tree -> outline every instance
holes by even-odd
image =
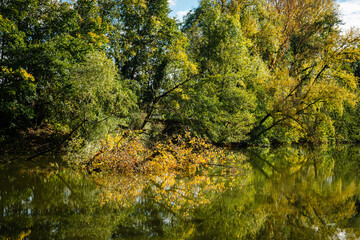
[[[184,92],[178,94],[177,99],[179,106],[172,115],[197,132],[205,135],[215,142],[237,142],[245,140],[251,125],[255,119],[254,113],[256,105],[255,89],[264,76],[265,67],[257,56],[251,56],[248,50],[249,44],[248,39],[243,36],[241,24],[237,17],[223,10],[222,3],[214,1],[202,1],[200,7],[188,16],[183,29],[190,40],[189,54],[199,67],[199,71],[194,81],[187,84]]]
[[[175,20],[168,16],[169,12],[168,1],[164,0],[140,1],[130,1],[124,0],[120,1],[101,2],[105,13],[110,11],[111,15],[110,20],[112,26],[112,30],[110,34],[110,45],[109,54],[115,61],[121,76],[128,80],[138,97],[138,104],[143,114],[137,127],[143,129],[151,120],[154,113],[158,113],[162,107],[160,101],[189,80],[188,76],[197,71],[196,67],[189,61],[185,52],[185,47],[188,41],[179,30]]]
[[[71,72],[69,83],[68,91],[62,93],[61,101],[55,103],[59,113],[63,115],[63,119],[62,124],[69,126],[71,130],[82,121],[89,126],[85,133],[89,136],[103,136],[114,128],[121,124],[127,127],[131,122],[128,117],[131,113],[136,111],[136,98],[133,93],[125,86],[117,75],[116,67],[112,61],[105,56],[105,53],[97,52],[87,54],[85,61],[74,65],[70,70]],[[101,134],[94,134],[97,130],[106,130]],[[113,122],[114,118],[117,119],[115,125]]]
[[[132,105],[131,94],[122,88],[120,80],[115,80],[114,66],[110,66],[110,62],[100,55],[104,50],[108,41],[106,34],[108,30],[108,25],[102,21],[96,1],[77,1],[73,3],[53,1],[25,0],[27,1],[3,1],[0,6],[1,50],[0,66],[2,70],[1,75],[0,90],[3,103],[0,108],[2,115],[1,131],[5,133],[11,130],[20,130],[26,127],[37,127],[44,123],[49,123],[54,127],[68,130],[80,117],[80,112],[84,113],[85,106],[91,102],[94,109],[88,110],[96,115],[87,120],[94,120],[102,117],[106,109],[114,115],[115,106],[128,97],[127,105],[116,110],[123,116]],[[104,72],[104,78],[99,77],[90,81],[92,85],[86,85],[87,89],[80,88],[79,84],[86,82],[84,78],[84,66],[89,64],[87,57],[99,62],[90,63],[93,68],[86,70],[95,76]],[[97,94],[101,93],[115,101],[110,104]],[[85,91],[91,92],[94,98],[85,100],[83,95]],[[95,103],[104,105],[95,107]]]
[[[250,134],[254,140],[276,127],[272,134],[274,139],[287,139],[282,133],[313,142],[329,142],[334,134],[330,112],[336,112],[342,113],[344,102],[355,104],[355,92],[357,83],[356,79],[352,73],[341,67],[344,61],[352,61],[358,59],[360,55],[355,46],[359,40],[359,36],[355,34],[341,35],[337,27],[339,23],[337,9],[332,1],[273,1],[270,6],[275,8],[279,15],[282,28],[279,40],[280,44],[275,56],[268,64],[272,74],[265,83],[266,98],[262,99],[266,109]],[[278,131],[284,127],[288,131]]]

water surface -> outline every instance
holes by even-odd
[[[359,206],[360,186],[358,177],[360,172],[360,148],[351,146],[324,147],[310,150],[304,146],[273,149],[249,149],[241,152],[248,157],[248,164],[239,172],[235,173],[228,169],[223,169],[208,176],[198,175],[186,178],[169,174],[164,176],[120,176],[112,174],[98,173],[86,174],[54,164],[52,167],[40,167],[33,163],[12,164],[0,167],[0,239],[168,239],[356,239],[360,237],[360,223]],[[42,160],[48,166],[47,162],[57,160],[50,156]]]

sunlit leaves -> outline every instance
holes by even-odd
[[[142,170],[142,166],[140,165],[145,159],[148,155],[149,151],[144,144],[140,139],[138,134],[129,132],[130,133],[124,133],[115,137],[109,136],[102,143],[100,151],[88,163],[90,168],[93,169],[107,170],[113,172],[119,172],[130,175],[134,173]]]
[[[181,107],[172,116],[187,124],[195,131],[215,142],[233,142],[245,140],[251,125],[255,119],[254,112],[256,105],[256,97],[254,93],[259,81],[263,80],[261,71],[263,64],[259,58],[250,54],[248,47],[252,44],[243,36],[241,22],[238,17],[224,11],[223,4],[215,1],[202,1],[199,7],[187,17],[184,28],[190,42],[189,55],[198,65],[198,74],[194,76],[195,81],[184,86],[184,92],[190,97],[179,102]]]
[[[171,140],[158,143],[150,150],[143,144],[138,133],[127,132],[115,137],[109,137],[103,143],[101,149],[97,155],[83,166],[92,172],[94,180],[104,189],[102,202],[115,201],[121,206],[126,206],[143,195],[149,189],[154,195],[154,201],[164,206],[184,218],[188,217],[189,213],[198,206],[210,203],[211,199],[216,197],[228,187],[232,186],[234,177],[246,176],[246,168],[243,163],[242,155],[231,154],[215,148],[203,140],[193,137],[188,133],[184,137],[178,136]]]
[[[151,149],[147,148],[137,132],[125,132],[114,137],[109,136],[103,142],[100,150],[86,165],[92,169],[98,169],[127,174],[132,174],[136,172],[145,174],[156,175],[172,174],[179,175],[194,175],[197,173],[205,174],[217,167],[227,167],[234,168],[234,173],[237,169],[230,165],[238,159],[233,156],[227,156],[223,150],[217,149],[202,139],[191,137],[189,132],[183,137],[179,134],[173,139],[163,142],[159,142]],[[223,164],[229,163],[226,161],[230,161],[228,166]]]
[[[168,1],[164,0],[148,1],[125,1],[113,1],[113,5],[109,9],[110,13],[107,17],[111,18],[110,23],[112,27],[109,38],[110,39],[108,52],[114,59],[120,74],[127,79],[133,88],[137,92],[138,100],[138,105],[142,111],[139,118],[139,122],[134,128],[141,129],[154,127],[149,124],[153,115],[158,115],[163,114],[161,110],[169,111],[163,105],[161,101],[166,98],[175,90],[181,88],[182,83],[189,81],[189,76],[197,71],[197,66],[189,60],[186,52],[186,48],[188,44],[186,37],[181,33],[176,24],[175,20],[169,17],[169,11]]]
[[[271,131],[269,135],[280,142],[284,140],[283,130],[294,132],[290,134],[306,141],[321,143],[334,141],[334,130],[330,115],[334,112],[342,114],[345,102],[353,105],[356,101],[356,91],[357,81],[352,72],[343,67],[347,61],[352,61],[360,56],[355,47],[360,38],[354,33],[342,36],[337,27],[338,22],[337,9],[331,1],[292,1],[284,0],[270,2],[270,11],[274,11],[278,14],[277,20],[271,23],[283,29],[277,34],[272,36],[278,38],[281,46],[270,62],[271,73],[264,87],[266,98],[260,99],[267,109],[264,117],[259,122],[261,126],[256,126],[252,132],[252,138],[259,138],[261,134]],[[287,140],[293,141],[294,137]]]

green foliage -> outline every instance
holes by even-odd
[[[260,70],[262,66],[261,60],[249,53],[248,48],[249,44],[243,36],[240,23],[237,17],[223,12],[220,4],[216,4],[211,1],[202,1],[201,5],[188,19],[184,29],[190,40],[189,54],[199,66],[198,74],[194,77],[194,81],[184,86],[184,92],[177,98],[184,99],[179,103],[180,107],[176,110],[178,118],[185,122],[190,122],[193,129],[209,138],[215,142],[238,142],[246,139],[246,135],[255,119],[254,112],[256,105],[255,89],[262,77]]]
[[[94,129],[87,129],[85,134],[95,133],[96,127],[104,128],[105,132],[100,135],[104,136],[108,131],[112,130],[109,124],[108,118],[116,118],[123,120],[117,124],[130,125],[129,112],[135,112],[136,108],[135,103],[135,96],[125,86],[116,75],[116,69],[112,61],[107,58],[104,53],[94,52],[87,55],[85,61],[74,65],[69,69],[71,73],[66,92],[62,91],[62,97],[63,101],[59,102],[54,114],[54,121],[69,126],[72,130],[80,121],[87,121],[88,127],[94,126]],[[116,125],[111,127],[116,127]]]
[[[3,67],[0,73],[1,84],[0,91],[0,98],[2,103],[0,106],[0,114],[3,116],[0,122],[0,128],[3,135],[6,132],[3,130],[14,131],[16,128],[28,126],[27,122],[34,116],[33,109],[29,106],[36,98],[35,91],[36,85],[32,76],[23,69],[14,70]],[[18,94],[19,92],[23,93],[19,96]]]
[[[1,112],[3,116],[1,124],[1,131],[5,133],[12,129],[21,130],[27,127],[35,127],[45,123],[51,123],[53,128],[70,131],[80,122],[86,120],[85,129],[82,127],[82,137],[88,138],[96,135],[100,125],[95,123],[103,119],[107,118],[103,125],[102,134],[109,129],[110,121],[113,126],[120,124],[128,125],[131,110],[133,115],[136,111],[134,104],[135,98],[117,74],[114,64],[101,53],[108,41],[105,34],[108,29],[108,24],[102,22],[96,1],[79,1],[73,4],[66,2],[44,1],[29,1],[24,2],[12,1],[2,5],[0,9],[1,33],[1,51],[0,66],[2,66],[0,88],[2,101]],[[114,123],[114,119],[120,119]],[[97,125],[95,129],[89,130]]]
[[[312,142],[317,144],[338,141],[357,141],[359,129],[355,121],[357,114],[356,109],[360,54],[359,46],[360,34],[356,29],[342,34],[338,28],[340,23],[338,9],[333,1],[293,0],[268,1],[258,0],[202,0],[197,8],[189,14],[182,25],[169,16],[168,0],[118,0],[90,0],[64,1],[16,0],[3,2],[0,6],[0,113],[2,117],[0,124],[0,133],[5,134],[50,123],[54,128],[70,131],[81,122],[86,121],[79,136],[84,140],[109,131],[119,124],[124,128],[141,129],[150,133],[150,139],[159,139],[161,135],[171,135],[176,132],[191,131],[215,143],[240,142],[249,141],[253,143],[288,143],[302,141]]]
[[[150,120],[154,114],[162,114],[155,109],[164,109],[160,101],[166,97],[182,84],[183,82],[188,81],[187,76],[196,71],[196,67],[188,60],[185,49],[187,41],[176,25],[176,21],[168,16],[169,12],[168,1],[164,0],[150,1],[114,1],[112,5],[103,1],[102,6],[110,12],[111,26],[109,49],[108,53],[115,61],[121,75],[130,82],[138,97],[138,104],[143,114],[143,116],[137,128],[143,129]],[[169,111],[165,108],[165,112]]]

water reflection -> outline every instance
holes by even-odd
[[[266,220],[259,228],[253,238],[290,239],[340,239],[344,238],[351,239],[359,235],[356,226],[350,223],[358,217],[356,203],[360,189],[357,177],[359,168],[358,148],[346,148],[342,149],[325,147],[310,151],[305,148],[300,147],[296,148],[281,148],[276,150],[248,151],[254,171],[253,175],[257,202],[264,213],[262,217],[266,216]]]
[[[113,222],[116,215],[111,214],[111,209],[104,207],[100,208],[98,202],[99,190],[86,178],[82,174],[69,170],[63,170],[51,171],[31,166],[12,166],[3,167],[0,171],[0,239],[104,239],[104,236],[109,236],[114,227]]]
[[[354,239],[360,237],[359,193],[360,156],[358,147],[324,147],[313,150],[303,147],[285,147],[277,149],[257,149],[247,150],[243,153],[248,156],[249,162],[248,168],[235,175],[223,168],[207,177],[199,175],[186,178],[168,174],[161,176],[118,176],[113,174],[95,173],[88,176],[70,169],[57,168],[52,170],[26,166],[13,165],[0,168],[0,234],[0,239],[82,239],[247,239]]]

